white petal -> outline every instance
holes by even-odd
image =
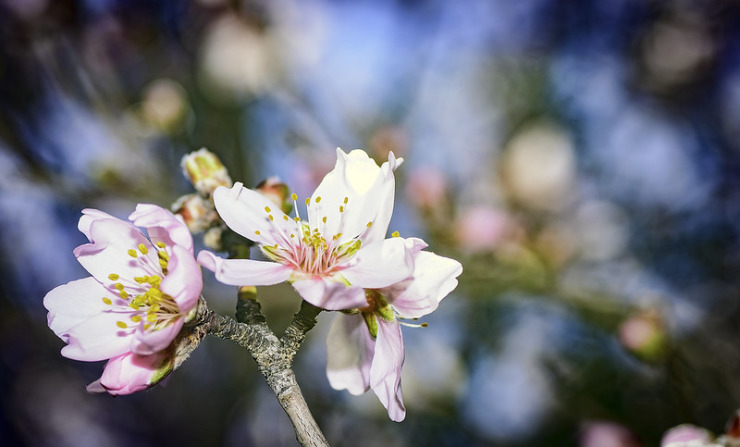
[[[387,410],[390,418],[398,423],[405,418],[405,408],[402,400],[401,383],[401,372],[404,361],[404,345],[400,325],[396,322],[388,322],[378,317],[378,331],[374,355],[370,373],[371,387]]]
[[[168,246],[179,245],[189,250],[192,255],[193,247],[192,238],[190,232],[185,224],[176,216],[169,211],[156,205],[148,204],[138,204],[135,211],[129,216],[129,220],[139,227],[145,227],[152,242],[163,242]]]
[[[406,246],[403,238],[391,238],[361,248],[352,260],[353,264],[341,272],[350,284],[365,288],[383,288],[407,279],[411,277],[413,272],[413,256]]]
[[[157,274],[161,276],[161,269],[156,251],[150,241],[143,235],[139,229],[127,222],[115,218],[94,220],[89,227],[89,231],[91,243],[79,246],[74,250],[74,254],[80,263],[91,275],[104,284],[113,283],[107,277],[113,273],[118,274],[122,278],[130,280],[137,276]],[[138,251],[139,244],[143,244],[149,252],[145,255]],[[130,249],[136,251],[136,257],[131,257],[128,253]]]
[[[272,245],[277,244],[281,247],[287,247],[291,245],[289,234],[300,235],[299,224],[282,212],[278,206],[261,194],[252,190],[243,187],[238,181],[231,189],[222,187],[217,188],[214,193],[214,202],[219,215],[229,228],[244,237],[263,245]],[[274,217],[271,221],[269,216]]]
[[[86,278],[59,286],[48,293],[44,299],[44,306],[49,310],[48,321],[49,327],[68,345],[62,349],[62,354],[66,357],[77,360],[90,361],[104,360],[129,351],[130,338],[132,330],[124,331],[116,326],[116,321],[127,321],[130,312],[121,311],[122,307],[104,304],[102,298],[109,295],[107,289],[92,278]]]
[[[293,272],[292,268],[277,263],[244,259],[224,259],[204,250],[199,253],[198,258],[198,262],[204,267],[214,272],[217,279],[224,284],[235,285],[239,286],[246,285],[259,286],[276,284],[287,280]]]
[[[458,261],[431,253],[421,251],[415,256],[413,280],[400,289],[392,287],[384,292],[390,298],[392,305],[401,316],[407,318],[417,318],[430,313],[436,309],[439,302],[455,288],[458,282],[456,278],[462,273],[462,266]]]
[[[186,313],[193,308],[201,294],[203,285],[202,273],[200,267],[191,253],[187,248],[177,245],[170,249],[170,258],[168,262],[168,273],[162,281],[160,285],[160,290],[174,299],[182,313]]]
[[[180,318],[171,325],[160,330],[143,332],[137,332],[132,338],[130,347],[132,352],[141,355],[151,355],[160,352],[167,348],[178,334],[184,323],[184,319]]]
[[[78,223],[78,229],[90,239],[90,226],[95,220],[102,219],[115,219],[114,217],[102,211],[95,209],[82,209],[82,215]]]
[[[319,278],[315,279],[307,279],[294,282],[293,286],[302,298],[306,301],[317,307],[328,310],[348,310],[366,306],[367,302],[364,289],[357,287],[349,287],[341,282],[334,282]]]
[[[356,313],[355,315],[338,315],[334,320],[327,337],[327,377],[332,388],[339,390],[346,389],[353,395],[358,395],[367,391],[370,386],[370,369],[374,350],[375,342],[372,338],[362,316]]]
[[[328,241],[337,233],[342,233],[341,243],[368,232],[376,232],[385,234],[393,205],[394,184],[387,184],[388,180],[376,163],[363,150],[354,150],[348,155],[337,148],[337,161],[334,169],[326,175],[312,196],[308,208],[309,222],[312,228],[317,228]],[[367,229],[368,222],[373,222],[373,228]],[[377,221],[377,215],[381,215],[381,221]]]

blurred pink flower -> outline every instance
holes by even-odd
[[[675,447],[712,445],[712,435],[708,430],[689,424],[683,424],[672,428],[667,431],[661,440],[661,447]]]
[[[74,253],[79,262],[93,276],[56,287],[44,297],[44,306],[49,310],[48,325],[67,345],[61,351],[64,356],[75,360],[88,361],[109,360],[100,379],[88,386],[88,391],[128,394],[145,389],[155,384],[171,371],[166,350],[180,330],[188,313],[196,304],[202,289],[202,279],[199,267],[194,258],[192,240],[187,227],[170,212],[154,205],[140,204],[129,217],[131,224],[94,209],[84,209],[78,227],[91,242],[75,248]],[[148,239],[136,226],[147,228]]]
[[[416,238],[402,239],[413,256],[414,269],[412,278],[384,288],[366,290],[367,306],[338,317],[334,321],[327,338],[327,374],[331,386],[336,389],[347,389],[351,394],[358,395],[372,388],[388,412],[390,419],[401,422],[405,416],[401,387],[401,371],[404,361],[404,346],[400,324],[417,327],[421,325],[399,322],[399,319],[416,319],[434,311],[440,301],[457,286],[457,278],[462,272],[462,265],[454,260],[421,250],[428,245]]]
[[[435,168],[426,166],[417,168],[409,173],[405,193],[409,201],[418,207],[424,209],[429,209],[437,207],[445,200],[449,187],[447,177],[445,173]]]
[[[455,236],[458,243],[462,249],[471,252],[480,252],[492,250],[506,237],[512,226],[508,216],[503,212],[489,206],[483,205],[476,205],[462,212],[458,218],[455,227]]]
[[[320,308],[331,310],[344,310],[367,306],[364,288],[381,288],[390,286],[411,277],[413,272],[413,257],[400,238],[385,239],[393,208],[395,183],[393,172],[402,161],[391,153],[387,162],[380,167],[362,150],[355,150],[347,154],[337,148],[337,161],[334,169],[326,175],[310,199],[306,199],[309,222],[301,221],[299,215],[291,219],[266,197],[237,183],[232,189],[218,188],[213,195],[216,209],[229,228],[258,244],[262,253],[273,262],[247,259],[223,259],[207,251],[201,251],[197,257],[201,265],[215,272],[216,278],[223,283],[233,285],[270,285],[289,280],[304,300]]]
[[[640,444],[632,433],[628,429],[621,425],[613,422],[603,421],[593,421],[585,424],[582,429],[581,433],[579,447],[638,447]]]

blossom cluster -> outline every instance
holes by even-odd
[[[400,382],[405,350],[400,326],[423,326],[412,322],[436,309],[440,301],[455,288],[463,267],[456,261],[424,250],[428,245],[419,238],[403,238],[396,232],[386,237],[394,205],[395,171],[403,162],[391,153],[381,167],[361,149],[346,153],[338,148],[336,166],[323,179],[311,197],[305,200],[306,219],[300,217],[296,194],[292,194],[294,216],[285,213],[287,207],[278,205],[260,192],[245,188],[241,183],[208,189],[208,199],[212,201],[219,219],[230,229],[257,245],[264,259],[227,259],[204,249],[194,259],[192,238],[183,218],[154,205],[139,205],[127,223],[97,210],[84,210],[78,227],[91,242],[75,249],[75,256],[92,276],[57,287],[45,296],[50,328],[68,344],[61,350],[64,356],[81,361],[109,360],[100,379],[87,389],[126,395],[152,386],[172,371],[171,346],[203,291],[199,264],[212,272],[222,283],[240,286],[265,286],[288,281],[304,301],[324,310],[339,311],[327,338],[327,375],[331,386],[357,395],[372,389],[395,422],[406,417]],[[136,227],[144,227],[148,236]]]

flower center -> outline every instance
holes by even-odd
[[[126,309],[122,313],[128,314],[128,322],[119,320],[115,324],[122,329],[136,328],[140,325],[144,331],[150,330],[155,331],[166,327],[182,315],[178,306],[172,297],[162,292],[160,288],[161,281],[167,274],[169,256],[164,242],[156,242],[157,258],[156,264],[148,255],[149,250],[145,244],[141,243],[134,249],[129,249],[126,254],[135,260],[136,266],[143,275],[130,278],[122,278],[118,273],[111,273],[107,278],[113,282],[109,287],[113,293],[117,293],[117,298],[102,297],[102,301],[107,305],[115,304],[120,307],[116,311],[121,312],[120,308]]]
[[[311,228],[310,224],[301,220],[296,202],[297,198],[296,194],[291,194],[294,204],[296,229],[295,233],[286,234],[274,224],[274,217],[271,213],[271,207],[265,207],[268,221],[272,223],[280,237],[282,244],[262,245],[260,247],[265,256],[276,262],[291,266],[295,269],[310,275],[329,276],[347,267],[347,262],[361,247],[363,238],[372,225],[369,221],[363,233],[351,239],[340,243],[343,236],[344,221],[343,217],[348,205],[348,197],[344,198],[343,204],[338,206],[339,216],[339,224],[334,235],[324,235],[319,228]],[[321,196],[314,198],[319,214],[321,210],[318,205],[321,201]],[[327,216],[322,216],[321,221],[327,224]],[[306,205],[310,205],[310,199],[306,198]],[[289,220],[288,216],[284,215],[282,219]],[[260,235],[259,230],[254,233]]]

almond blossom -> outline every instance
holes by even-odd
[[[167,349],[182,327],[187,315],[196,304],[202,289],[202,279],[200,269],[193,256],[193,242],[187,227],[170,212],[155,205],[140,204],[129,217],[130,223],[93,209],[84,209],[78,228],[91,242],[75,248],[74,254],[78,261],[92,276],[56,287],[44,297],[44,306],[49,310],[48,325],[67,344],[60,353],[67,358],[84,361],[109,360],[100,379],[88,386],[90,392],[107,392],[114,395],[131,393],[151,387],[169,373],[172,368]],[[146,228],[148,237],[137,226]]]
[[[390,418],[395,421],[403,421],[405,414],[401,386],[401,371],[404,360],[404,346],[400,325],[416,327],[427,325],[404,322],[403,319],[417,319],[434,311],[441,300],[455,288],[463,267],[459,262],[423,250],[427,245],[422,240],[415,238],[404,239],[399,238],[413,254],[414,269],[412,278],[384,288],[366,290],[367,305],[345,313],[334,320],[327,339],[327,376],[332,387],[336,389],[347,389],[351,394],[358,395],[372,388],[388,412]]]
[[[197,259],[203,266],[215,272],[216,278],[224,284],[262,286],[289,281],[305,301],[326,310],[345,310],[367,306],[365,290],[387,287],[412,277],[414,257],[400,238],[385,239],[393,208],[395,184],[393,172],[403,161],[390,153],[388,161],[379,166],[362,150],[355,150],[347,154],[337,148],[337,161],[334,169],[326,175],[311,197],[306,199],[307,221],[303,221],[298,214],[291,218],[266,197],[237,183],[232,188],[218,187],[212,195],[219,215],[229,228],[256,243],[269,261],[246,259],[223,259],[207,251],[201,251]]]

